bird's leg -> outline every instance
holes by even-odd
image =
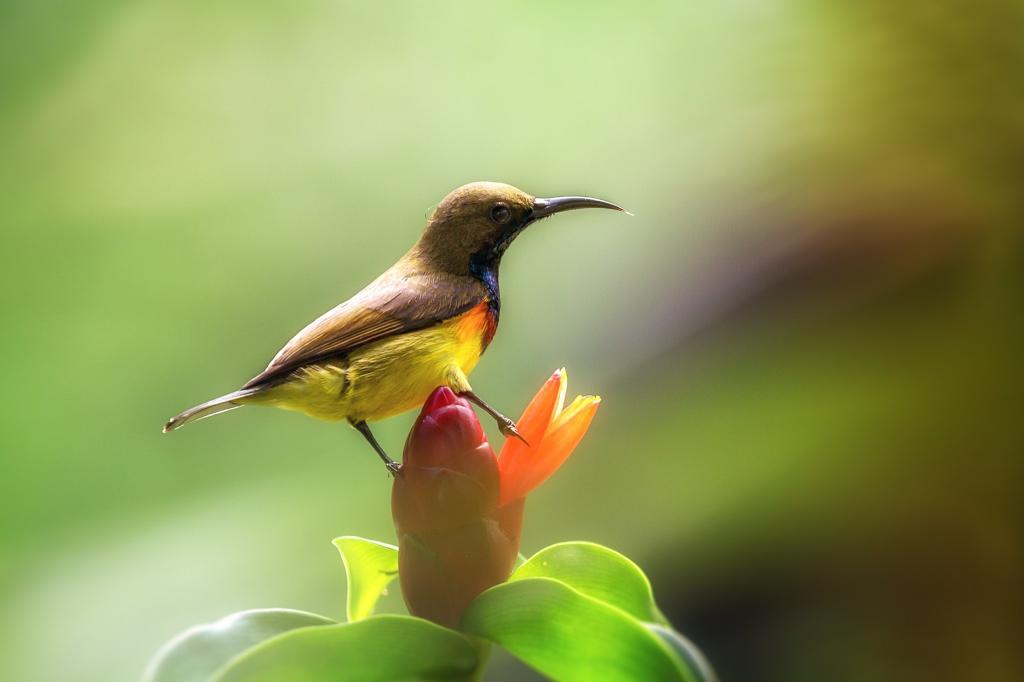
[[[461,391],[460,394],[483,409],[486,413],[496,420],[500,431],[506,437],[514,437],[529,445],[525,438],[520,434],[514,421],[505,416],[493,408],[471,390]]]
[[[395,461],[389,457],[373,435],[366,421],[361,421],[357,422],[350,422],[354,428],[360,432],[383,461],[393,476],[401,475],[401,464]]]

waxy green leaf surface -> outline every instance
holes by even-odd
[[[598,544],[583,542],[567,542],[550,546],[538,552],[513,573],[511,580],[539,577],[553,578],[562,582],[585,595],[619,608],[641,621],[664,623],[664,618],[656,606],[649,581],[640,568],[625,556]]]
[[[396,680],[471,680],[480,663],[480,655],[474,643],[462,635],[424,620],[406,616],[380,615],[353,623],[307,629],[285,634],[256,646],[237,658],[213,679],[218,682],[390,682]]]
[[[348,621],[353,622],[366,618],[372,614],[378,600],[389,583],[397,577],[398,567],[398,550],[395,546],[354,536],[345,536],[334,539],[333,543],[339,551],[344,564],[347,578],[347,590],[346,609]]]
[[[692,642],[671,628],[660,624],[646,623],[645,625],[649,630],[657,635],[677,653],[697,675],[700,682],[718,682],[717,676],[706,657]]]
[[[151,662],[143,677],[143,682],[208,682],[217,671],[238,655],[258,644],[283,633],[302,628],[336,625],[336,621],[310,613],[285,609],[260,609],[241,612],[228,616],[213,623],[193,627],[169,642],[159,651]]]
[[[697,682],[702,679],[674,650],[640,621],[621,609],[584,594],[555,579],[542,577],[520,579],[494,587],[482,594],[468,609],[462,620],[462,627],[467,632],[495,642],[543,674],[563,682],[655,680]]]
[[[340,624],[315,614],[279,609],[248,611],[188,631],[163,647],[146,673],[145,682],[319,682],[353,680],[478,680],[489,639],[547,676],[564,681],[680,680],[686,682],[716,682],[713,670],[696,647],[672,629],[655,605],[649,580],[630,559],[594,543],[572,542],[549,546],[518,566],[509,582],[486,591],[468,608],[461,625],[471,637],[414,617],[390,615],[370,617],[382,592],[397,575],[398,555],[395,546],[350,536],[334,540],[343,560],[348,581],[347,610],[350,623]]]

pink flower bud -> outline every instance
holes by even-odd
[[[450,627],[456,626],[463,611],[480,592],[507,579],[514,565],[518,550],[518,530],[521,524],[522,505],[512,521],[515,531],[514,539],[507,534],[496,514],[500,487],[497,460],[469,403],[444,386],[431,395],[411,431],[404,452],[402,473],[393,481],[392,510],[399,541],[399,574],[403,595],[411,613]]]
[[[509,440],[503,449],[500,466],[469,403],[446,387],[437,388],[427,400],[406,441],[401,474],[393,480],[392,511],[399,543],[399,575],[403,596],[411,614],[454,628],[467,606],[483,591],[508,579],[518,555],[525,496],[562,465],[585,434],[600,401],[596,397],[578,398],[564,411],[565,371],[560,369],[539,391],[518,424],[531,445]]]

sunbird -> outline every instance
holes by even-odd
[[[191,408],[167,421],[163,429],[166,434],[184,424],[246,405],[265,405],[298,411],[323,420],[346,421],[361,433],[394,475],[401,466],[389,457],[367,424],[419,407],[437,386],[445,386],[479,406],[497,422],[502,435],[522,438],[513,422],[476,395],[467,379],[496,333],[500,310],[498,270],[506,249],[526,227],[557,212],[585,208],[625,209],[607,201],[584,196],[535,198],[508,184],[476,181],[453,190],[436,206],[416,244],[383,274],[351,298],[320,316],[295,335],[274,357],[267,367],[240,389]]]

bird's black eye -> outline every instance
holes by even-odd
[[[506,224],[511,218],[511,211],[507,205],[503,203],[496,203],[491,209],[489,215],[492,221],[498,224]]]

